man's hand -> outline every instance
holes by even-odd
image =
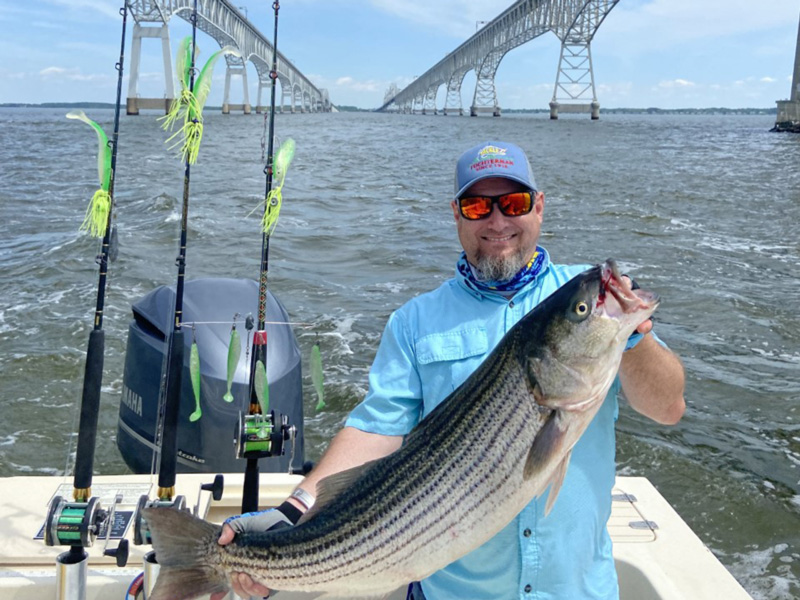
[[[233,541],[237,533],[254,532],[261,532],[294,526],[292,518],[299,519],[300,511],[296,508],[285,503],[278,508],[236,516],[226,520],[218,541],[219,545],[227,545]],[[232,573],[231,580],[233,591],[242,598],[259,597],[267,597],[271,594],[269,588],[254,581],[249,575],[240,572]],[[211,600],[222,600],[227,593],[219,593],[211,596]]]

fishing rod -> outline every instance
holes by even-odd
[[[178,268],[172,329],[168,338],[163,382],[159,399],[159,422],[156,433],[156,450],[159,459],[157,497],[152,502],[146,494],[140,497],[134,522],[134,545],[151,544],[149,527],[143,517],[143,509],[149,507],[170,507],[182,510],[186,508],[186,497],[175,494],[177,463],[177,447],[178,419],[182,395],[185,345],[183,314],[191,173],[191,166],[196,162],[203,133],[203,120],[202,111],[210,90],[214,63],[225,54],[241,55],[233,48],[227,46],[212,54],[197,76],[196,72],[198,3],[194,0],[192,13],[189,19],[192,25],[192,34],[181,41],[176,63],[181,89],[180,97],[174,100],[167,115],[163,116],[164,129],[170,129],[181,119],[184,124],[166,142],[179,138],[171,147],[181,146],[180,154],[184,162],[184,179],[179,250],[175,263]],[[145,554],[145,589],[148,594],[155,584],[158,568],[155,552]],[[189,420],[193,422],[199,418],[199,357],[194,342],[190,358],[190,369],[198,402],[198,409]],[[221,499],[224,482],[221,475],[217,475],[212,484],[202,484],[199,489],[210,491],[215,500]]]
[[[246,460],[242,501],[242,513],[258,511],[259,485],[259,459],[283,454],[284,442],[296,437],[296,428],[289,425],[287,417],[282,415],[280,424],[276,423],[275,412],[269,410],[269,389],[266,375],[267,357],[267,333],[266,329],[267,289],[269,265],[269,248],[270,238],[280,206],[280,190],[273,190],[273,177],[276,165],[274,153],[274,124],[276,104],[278,29],[280,2],[276,0],[272,3],[274,16],[273,53],[272,67],[269,76],[271,80],[271,98],[268,141],[267,162],[265,168],[266,184],[259,285],[257,329],[253,335],[249,374],[249,414],[241,414],[237,442],[237,456]],[[281,148],[280,177],[284,176],[295,147],[293,143]]]
[[[94,212],[95,199],[99,200],[101,210],[98,228],[90,232],[101,234],[102,239],[100,253],[97,257],[99,273],[94,321],[87,348],[73,482],[73,501],[69,502],[60,496],[54,497],[49,506],[44,533],[46,545],[69,545],[71,549],[58,557],[59,598],[85,598],[88,556],[84,549],[92,546],[103,524],[107,525],[106,546],[116,503],[111,507],[111,518],[101,507],[97,498],[92,496],[92,480],[104,360],[104,333],[102,329],[109,258],[116,253],[116,231],[112,226],[114,189],[120,122],[120,113],[128,5],[126,1],[120,10],[122,25],[119,60],[115,66],[118,76],[113,135],[110,143],[100,127],[81,113],[67,116],[88,122],[97,131],[100,142],[98,161],[100,168],[101,189],[96,193],[89,211]],[[116,549],[104,548],[104,555],[115,557],[119,567],[127,563],[128,541],[123,539]],[[110,161],[104,160],[110,147]]]

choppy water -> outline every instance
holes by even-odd
[[[755,598],[800,597],[800,331],[799,304],[800,136],[769,134],[770,117],[642,116],[609,115],[594,124],[584,117],[551,122],[541,115],[478,119],[364,114],[279,115],[277,133],[297,139],[297,154],[287,180],[281,221],[271,243],[270,286],[296,321],[315,323],[314,329],[296,331],[305,357],[316,334],[322,335],[329,409],[315,416],[308,383],[306,435],[309,458],[315,460],[365,390],[367,372],[388,314],[403,302],[451,276],[458,246],[449,206],[454,161],[462,149],[491,137],[515,141],[528,151],[547,201],[543,242],[558,262],[596,262],[613,255],[644,284],[663,295],[657,330],[686,364],[688,413],[678,427],[659,427],[624,406],[619,423],[619,471],[649,477]],[[87,201],[96,187],[94,135],[87,126],[62,118],[65,111],[2,109],[0,121],[0,476],[63,473],[74,441],[73,426],[96,291],[95,241],[77,233]],[[117,181],[120,257],[111,270],[105,321],[107,353],[96,470],[114,474],[124,469],[114,438],[130,303],[159,284],[174,282],[183,169],[165,149],[154,115],[122,119]],[[200,159],[192,174],[187,276],[257,277],[260,246],[257,218],[244,218],[264,195],[261,155],[262,117],[209,114]],[[111,131],[113,112],[96,110],[89,114]]]

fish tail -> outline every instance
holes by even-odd
[[[160,566],[157,582],[148,600],[189,600],[219,592],[225,592],[230,588],[224,571],[209,565],[210,553],[214,552],[220,528],[195,517],[188,513],[170,508],[151,508],[144,510],[143,515],[150,530],[157,561]]]

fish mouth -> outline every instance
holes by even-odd
[[[659,297],[655,293],[639,289],[634,290],[628,282],[622,276],[616,263],[613,259],[609,259],[601,266],[601,280],[599,294],[597,302],[597,308],[603,307],[610,317],[633,316],[641,315],[637,325],[646,320],[656,309],[659,303]]]

